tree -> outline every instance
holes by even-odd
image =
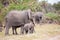
[[[58,3],[54,3],[53,6],[56,10],[60,10],[60,0]]]

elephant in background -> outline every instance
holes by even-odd
[[[34,22],[35,23],[40,23],[43,18],[43,12],[34,12],[33,16]]]
[[[21,29],[21,33],[23,34],[23,27],[25,26],[21,26],[21,24],[25,25],[25,24],[29,22],[29,21],[32,17],[31,10],[25,10],[21,11],[15,10],[13,10],[9,12],[5,17],[5,35],[8,35],[9,34],[9,30],[12,26],[12,31],[13,29],[13,28],[18,26],[19,27],[20,25]]]

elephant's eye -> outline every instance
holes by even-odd
[[[30,29],[31,31],[31,28]]]
[[[39,18],[42,19],[42,17]]]

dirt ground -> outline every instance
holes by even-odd
[[[10,32],[9,31],[10,35],[8,36],[4,36],[4,31],[2,32],[0,32],[0,40],[60,40],[60,25],[56,24],[47,24],[39,25],[39,24],[35,26],[35,32],[32,34],[20,35],[21,34],[17,35],[12,35],[12,30],[11,29],[9,30]],[[18,33],[20,33],[20,29],[19,28],[17,29]]]

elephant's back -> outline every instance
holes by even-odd
[[[14,10],[16,11],[10,11],[6,16],[6,18],[9,20],[13,20],[11,21],[16,20],[19,21],[17,20],[22,20],[26,18],[27,18],[27,13],[24,12],[26,11],[20,11]]]
[[[6,16],[7,18],[11,18],[15,17],[16,19],[16,17],[19,18],[24,16],[25,15],[27,14],[23,11],[13,10],[14,11],[10,11]]]

